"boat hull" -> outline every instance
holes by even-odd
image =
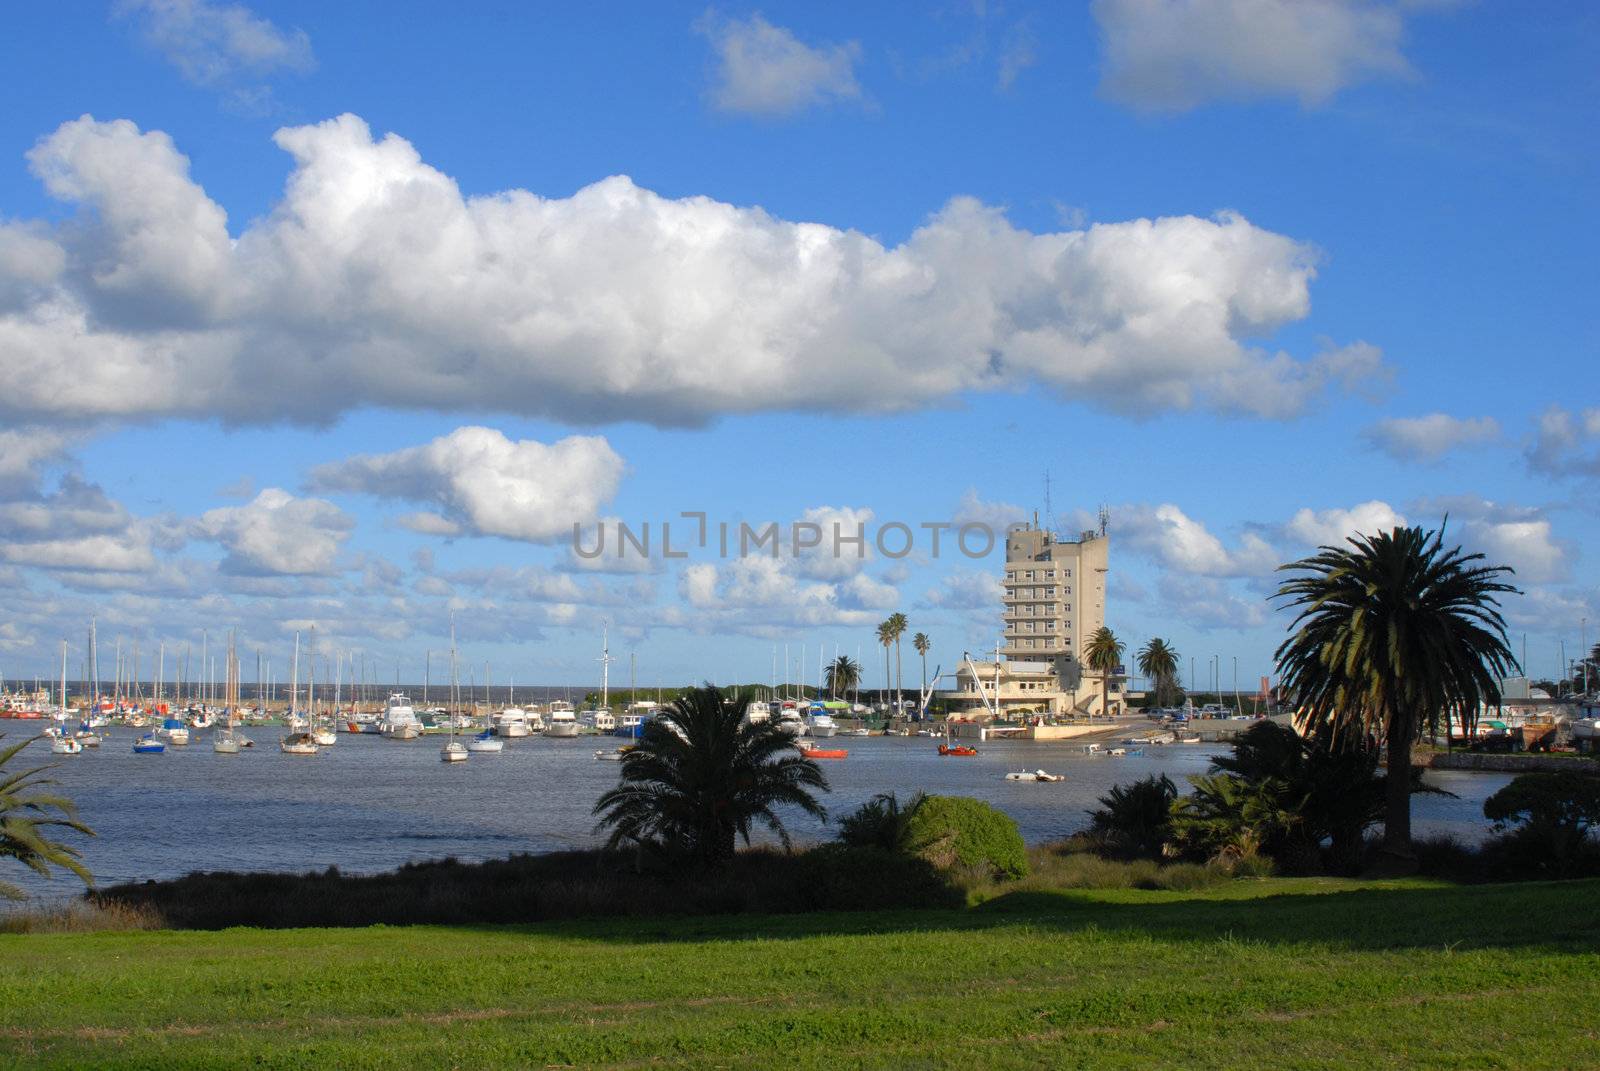
[[[554,738],[576,738],[579,734],[578,724],[562,722],[549,725],[545,730],[544,736]]]

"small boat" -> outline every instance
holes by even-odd
[[[939,744],[938,753],[942,756],[965,757],[976,756],[978,752],[977,748],[966,745],[953,744]]]
[[[498,753],[504,750],[505,744],[504,740],[496,737],[490,729],[485,729],[480,733],[470,738],[466,745],[467,750],[474,753]]]
[[[1053,783],[1064,781],[1065,775],[1051,774],[1042,770],[1030,771],[1008,772],[1004,778],[1009,781]]]
[[[137,754],[162,754],[165,750],[165,744],[155,733],[148,733],[135,739],[133,746],[133,752]]]
[[[238,754],[242,748],[239,739],[232,734],[231,730],[225,730],[212,737],[213,751],[220,754]]]
[[[840,748],[824,748],[805,742],[801,742],[796,745],[799,751],[808,758],[817,759],[844,759],[848,757],[848,750]]]
[[[863,727],[857,727],[848,729],[840,730],[837,735],[849,737],[866,737],[870,735],[869,730]]]
[[[285,754],[306,755],[314,755],[319,753],[320,748],[309,732],[300,732],[285,736],[280,742],[280,748]]]
[[[175,746],[183,746],[188,744],[190,740],[190,730],[181,719],[169,717],[163,720],[161,734],[167,742]]]
[[[75,740],[84,747],[99,747],[102,738],[90,728],[85,722],[74,735]]]
[[[1082,746],[1082,753],[1086,755],[1095,755],[1104,753],[1104,749],[1100,743],[1090,743]]]
[[[453,740],[441,750],[441,761],[449,763],[466,761],[469,753],[466,745]]]
[[[1202,742],[1200,735],[1186,735],[1178,738],[1177,742],[1181,744],[1198,744]]]
[[[75,738],[64,734],[52,739],[50,751],[54,755],[74,755],[82,752],[84,746]]]
[[[597,750],[595,753],[595,760],[600,761],[622,762],[631,748],[620,748],[608,751],[604,750]]]

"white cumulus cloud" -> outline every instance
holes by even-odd
[[[1380,500],[1373,500],[1348,508],[1334,508],[1317,511],[1307,508],[1297,511],[1284,528],[1286,535],[1296,542],[1310,546],[1341,545],[1352,535],[1373,535],[1407,524],[1405,517],[1387,503]]]
[[[624,470],[624,461],[602,437],[572,436],[548,445],[534,440],[512,440],[494,428],[466,426],[419,446],[384,454],[358,456],[320,466],[312,472],[311,484],[320,491],[349,491],[432,505],[439,511],[410,515],[401,521],[409,528],[431,534],[474,534],[537,542],[570,537],[574,524],[594,521],[601,506],[614,496]]]
[[[1092,10],[1103,41],[1103,90],[1115,99],[1144,110],[1183,111],[1211,101],[1290,95],[1309,107],[1323,103],[1347,86],[1378,78],[1410,76],[1411,68],[1400,49],[1405,24],[1397,5],[1376,0],[1095,0]]]
[[[1500,435],[1500,424],[1494,417],[1460,418],[1443,413],[1434,413],[1417,417],[1384,419],[1366,431],[1368,440],[1389,455],[1400,460],[1431,462],[1438,460],[1459,447],[1494,442]]]
[[[297,497],[280,488],[266,488],[245,505],[217,508],[204,513],[195,524],[196,535],[220,544],[228,554],[221,565],[224,572],[245,575],[319,575],[334,572],[339,552],[354,526],[353,521],[333,503],[321,499]]]
[[[761,116],[786,116],[819,104],[861,99],[862,93],[854,71],[862,53],[858,43],[806,45],[788,29],[771,24],[758,13],[746,19],[721,21],[709,16],[701,21],[700,29],[710,40],[717,56],[716,80],[708,96],[718,110]]]
[[[1544,474],[1562,476],[1600,476],[1600,407],[1592,407],[1575,412],[1559,406],[1552,406],[1539,416],[1534,434],[1526,448],[1526,458],[1531,468]]]
[[[1201,522],[1190,517],[1175,504],[1163,504],[1152,507],[1139,505],[1118,507],[1111,511],[1113,535],[1132,549],[1179,573],[1215,577],[1259,576],[1271,572],[1279,563],[1279,555],[1265,539],[1251,531],[1244,532],[1235,548],[1229,548]]]
[[[971,391],[1040,386],[1084,404],[1144,412],[1201,407],[1273,417],[1292,415],[1330,386],[1345,386],[1382,370],[1376,347],[1358,342],[1302,359],[1261,347],[1260,339],[1308,315],[1317,255],[1312,247],[1229,214],[1133,220],[1053,233],[1030,233],[971,198],[952,199],[900,245],[886,246],[860,232],[786,220],[702,197],[669,200],[614,176],[558,200],[519,190],[469,198],[396,135],[375,139],[362,120],[349,116],[277,132],[276,140],[295,160],[284,195],[270,214],[229,235],[226,214],[197,183],[169,138],[122,121],[72,120],[37,145],[29,160],[52,194],[82,208],[77,218],[55,227],[28,224],[31,240],[48,243],[60,264],[21,278],[0,257],[0,293],[23,293],[22,305],[0,306],[0,419],[184,417],[321,422],[360,406],[508,412],[574,421],[641,420],[677,425],[763,409],[858,412],[926,407]]]

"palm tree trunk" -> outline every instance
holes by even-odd
[[[902,709],[902,683],[901,660],[901,648],[900,641],[897,635],[895,642],[895,690],[896,710],[898,714]]]
[[[1414,860],[1411,839],[1411,772],[1412,734],[1409,730],[1397,732],[1398,727],[1391,727],[1388,742],[1388,763],[1386,777],[1385,831],[1381,849],[1385,855],[1402,860]]]

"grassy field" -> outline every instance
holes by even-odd
[[[1600,1067],[1600,924],[1590,906],[1600,897],[1600,881],[1466,887],[1312,879],[1237,881],[1200,892],[1120,890],[1015,893],[967,910],[565,922],[535,926],[121,932],[0,936],[0,1067],[533,1067],[553,1065],[833,1068],[856,1067]]]

